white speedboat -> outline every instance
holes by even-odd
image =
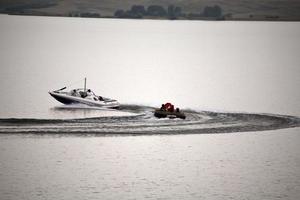
[[[84,84],[84,88],[73,89],[69,91],[65,91],[68,87],[64,87],[58,90],[51,91],[48,93],[58,101],[64,104],[83,104],[91,106],[109,108],[118,108],[120,105],[118,101],[113,99],[108,98],[101,96],[96,95],[91,89],[87,89],[86,86],[86,79],[85,77]]]

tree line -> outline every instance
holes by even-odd
[[[204,12],[194,13],[183,13],[181,7],[170,5],[169,5],[166,10],[163,6],[157,5],[151,5],[146,8],[142,5],[133,5],[129,10],[125,10],[119,9],[115,11],[114,16],[114,17],[121,18],[133,18],[154,17],[159,17],[172,19],[183,18],[207,18],[218,19],[222,19],[223,16],[221,7],[217,5],[213,6],[206,6],[203,11]]]

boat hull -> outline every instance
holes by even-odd
[[[115,100],[111,101],[95,101],[86,99],[79,97],[72,96],[55,92],[49,92],[50,95],[58,101],[62,103],[67,105],[70,104],[83,104],[91,106],[109,108],[119,108],[120,104]]]

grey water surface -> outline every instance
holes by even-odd
[[[221,22],[97,19],[15,16],[0,15],[0,95],[0,199],[192,199],[300,199],[300,119],[299,94],[300,76],[300,22]],[[69,88],[82,87],[84,77],[88,77],[88,86],[98,94],[119,100],[122,105],[119,110],[89,108],[77,105],[65,106],[54,100],[47,92],[65,86]],[[152,111],[169,100],[186,112],[187,119],[155,119]]]

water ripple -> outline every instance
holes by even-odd
[[[178,119],[158,119],[153,116],[154,108],[145,106],[135,105],[123,105],[119,112],[127,112],[136,114],[125,116],[123,114],[119,116],[105,116],[81,119],[18,119],[14,118],[0,119],[0,133],[32,133],[43,134],[54,133],[65,134],[69,133],[74,134],[156,134],[169,134],[224,133],[271,130],[295,127],[300,127],[300,120],[298,117],[268,114],[236,113],[232,113],[203,111],[185,110],[186,120]]]

